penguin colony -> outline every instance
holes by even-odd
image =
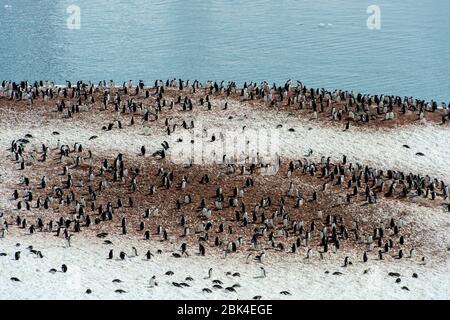
[[[45,233],[63,238],[70,247],[72,237],[79,238],[85,233],[105,238],[110,234],[131,236],[149,242],[160,241],[178,249],[170,251],[173,258],[187,258],[191,255],[218,255],[224,258],[237,252],[248,252],[247,261],[264,264],[267,254],[297,254],[309,259],[315,256],[322,259],[341,250],[353,250],[358,259],[345,258],[342,266],[378,260],[411,258],[421,245],[411,234],[415,231],[400,218],[379,219],[376,214],[380,204],[391,201],[414,202],[424,206],[443,207],[443,211],[450,211],[448,183],[429,176],[392,170],[382,170],[347,160],[346,155],[338,160],[323,154],[320,159],[312,159],[313,149],[301,159],[279,159],[280,168],[276,174],[269,176],[259,174],[267,167],[264,162],[235,164],[231,161],[208,166],[196,165],[176,165],[170,161],[170,144],[161,140],[161,148],[149,150],[144,145],[133,154],[105,155],[82,146],[87,141],[79,141],[73,145],[62,144],[58,139],[60,132],[54,131],[55,145],[46,145],[31,134],[15,138],[1,161],[9,163],[20,178],[10,187],[9,208],[1,213],[0,237],[5,237],[13,227],[26,234]],[[0,107],[13,103],[18,109],[41,108],[46,116],[70,120],[82,114],[101,113],[106,122],[90,140],[94,140],[104,132],[149,125],[165,130],[167,135],[176,135],[181,130],[192,130],[196,120],[189,115],[195,108],[205,112],[228,108],[228,101],[263,103],[264,107],[307,115],[312,119],[342,124],[346,131],[352,126],[386,125],[422,122],[426,119],[446,126],[450,118],[449,107],[406,97],[360,95],[345,91],[308,88],[298,81],[295,86],[289,80],[283,86],[249,83],[239,87],[234,83],[172,80],[156,81],[153,86],[146,86],[142,80],[136,86],[130,81],[119,86],[103,81],[96,85],[79,81],[74,86],[69,82],[63,87],[42,81],[33,83],[1,82],[5,98],[0,98]],[[134,247],[127,252],[108,249],[103,258],[124,260],[129,255],[138,256]],[[222,288],[220,280],[215,280],[212,287],[203,289],[205,294],[219,288],[234,293],[240,285]],[[170,116],[173,111],[185,113],[185,120],[177,124]],[[189,287],[189,276],[184,283],[172,282],[175,287]],[[227,101],[224,105],[214,105],[213,100],[220,97]],[[31,247],[30,251],[41,259],[46,256]],[[149,260],[156,254],[149,250],[144,255]],[[20,250],[14,253],[14,260],[20,260]],[[262,266],[260,279],[268,276]],[[65,273],[69,267],[64,265],[59,269]],[[149,286],[158,286],[153,277]],[[213,277],[211,268],[207,279]],[[287,290],[280,295],[291,295]],[[118,288],[118,294],[127,292]]]

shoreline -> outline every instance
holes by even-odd
[[[427,101],[425,102],[435,101],[439,104],[437,109],[443,109],[441,104],[444,103],[448,109],[449,108],[450,102],[450,98],[446,101],[439,101],[433,98],[429,99],[421,99],[416,96],[400,95],[403,97],[410,97],[418,100]],[[392,96],[396,96],[395,94],[381,93],[374,93],[362,92],[365,90],[358,90],[348,90],[356,95],[358,94],[371,96],[375,95]],[[238,87],[242,87],[245,83],[249,83],[249,81],[220,80],[213,80],[209,79],[203,81],[204,82],[209,81],[213,83],[227,82],[231,82],[235,83]],[[119,89],[122,88],[124,83],[128,84],[128,79],[127,81],[123,81],[121,85],[115,82],[113,86],[111,86],[109,81],[105,81],[106,85],[103,87]],[[323,89],[330,92],[337,91],[346,91],[346,90],[334,88],[325,88],[321,86],[311,86],[311,87]],[[53,87],[58,88],[66,88],[69,86],[66,84],[53,82]],[[102,87],[98,84],[106,80],[101,80],[94,82],[88,81],[96,88]],[[277,82],[267,80],[263,80],[255,83],[267,83],[270,85]],[[83,80],[66,80],[71,82],[72,86],[78,81],[85,81]],[[134,79],[132,81],[134,85],[138,84],[140,80]],[[191,83],[194,81],[198,81],[202,82],[201,80],[193,80],[187,79],[183,81],[190,81]],[[145,83],[154,83],[155,79],[151,81],[145,81]],[[42,80],[50,85],[51,81],[45,80],[47,81]],[[14,82],[15,81],[1,79],[0,81],[10,81]],[[40,80],[36,80],[28,83],[31,84],[35,82],[35,81],[39,82]],[[29,81],[27,80],[22,80],[15,83],[19,83],[22,81]],[[300,81],[302,84],[307,85],[307,84]],[[0,85],[0,90],[3,89]],[[283,81],[278,82],[282,83]]]

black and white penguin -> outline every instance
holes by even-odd
[[[155,280],[157,278],[153,275],[149,282],[149,287],[152,288],[158,285]]]
[[[266,272],[264,268],[262,267],[260,267],[261,272],[261,276],[259,277],[264,278],[266,278],[267,274],[266,276]]]
[[[260,263],[264,263],[265,257],[265,253],[263,250],[263,252],[255,257],[256,260]]]
[[[180,247],[182,256],[183,254],[187,256],[189,256],[187,252],[187,245],[186,243],[182,243],[181,248]]]
[[[147,260],[150,260],[153,255],[150,251],[151,250],[148,250],[145,255]]]
[[[208,276],[203,279],[210,279],[212,276],[213,268],[210,268],[208,271]]]
[[[378,254],[379,260],[383,260],[383,255],[382,250],[378,250]]]
[[[344,259],[344,263],[343,267],[348,267],[350,263],[349,257],[345,257]]]
[[[205,256],[205,247],[201,244],[199,244],[199,253],[201,256]]]

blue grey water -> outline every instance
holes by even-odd
[[[302,80],[308,86],[351,90],[373,94],[381,93],[412,96],[426,100],[450,101],[450,1],[446,0],[271,0],[171,0],[167,1],[155,0],[0,0],[0,79],[23,80],[46,79],[61,83],[67,80],[114,80],[118,83],[127,79],[152,81],[156,79],[177,78],[207,80],[262,81],[281,82],[290,78]],[[381,12],[381,30],[368,30],[366,23],[368,18],[367,7],[372,4],[379,5]],[[72,4],[78,5],[81,10],[80,30],[67,28],[67,7]]]

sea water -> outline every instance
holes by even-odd
[[[450,1],[446,0],[279,0],[275,1],[261,0],[244,1],[240,0],[132,0],[0,0],[0,79],[33,81],[42,79],[62,83],[66,80],[113,80],[120,83],[129,79],[151,81],[158,79],[176,78],[205,80],[264,81],[281,83],[288,79],[301,80],[308,86],[330,89],[343,89],[372,94],[391,94],[450,102]],[[380,28],[370,28],[367,23],[371,16],[370,5],[379,7]]]

